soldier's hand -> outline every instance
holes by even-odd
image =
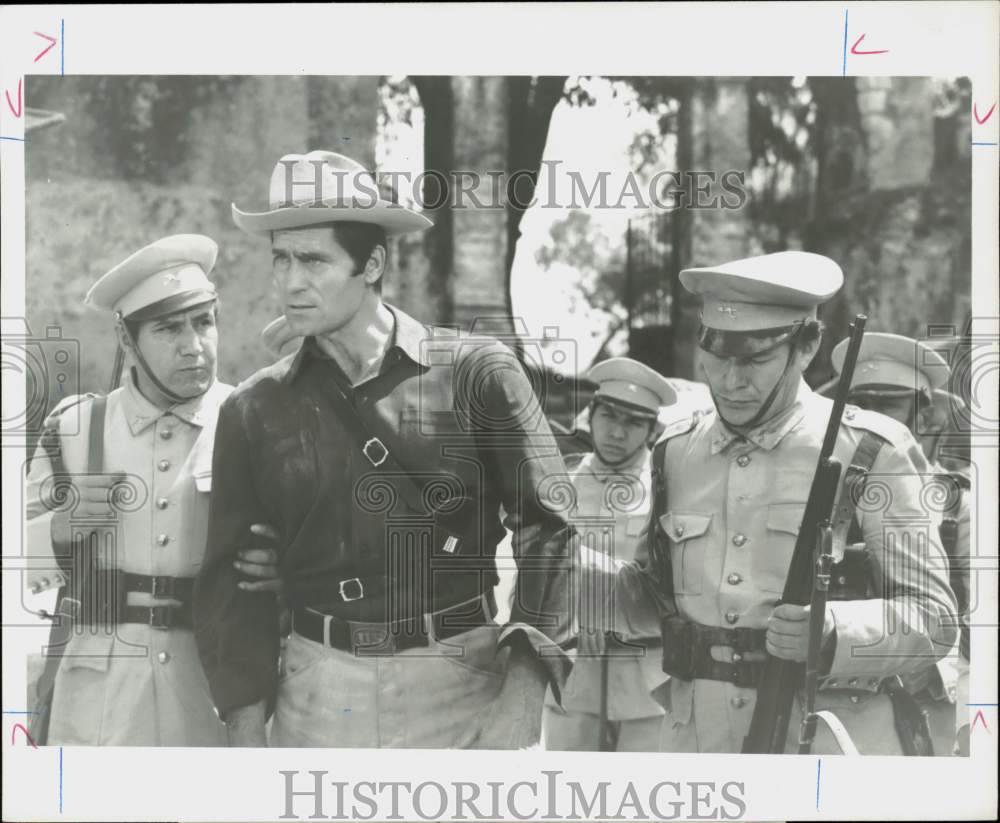
[[[241,549],[237,554],[238,560],[234,561],[234,567],[244,575],[255,579],[241,581],[237,584],[240,589],[251,592],[271,591],[281,594],[285,587],[278,567],[279,557],[277,549],[272,545]],[[278,531],[265,524],[253,524],[250,529],[251,533],[261,539],[259,542],[272,544],[279,539]]]
[[[766,636],[766,647],[768,653],[781,659],[805,663],[808,655],[810,606],[802,606],[791,604],[781,604],[775,608],[768,620]],[[824,642],[835,628],[831,613],[827,610],[824,621],[823,636]]]
[[[68,544],[71,539],[72,531],[86,530],[87,520],[104,519],[115,519],[115,506],[112,497],[112,488],[125,480],[125,472],[120,471],[103,474],[89,474],[73,475],[70,480],[71,489],[67,490],[67,500],[73,501],[73,505],[54,511],[51,525],[53,542],[57,544]]]

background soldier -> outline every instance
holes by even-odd
[[[871,333],[864,337],[853,379],[850,400],[859,407],[884,414],[903,424],[917,437],[928,432],[935,413],[934,397],[949,381],[950,369],[946,361],[930,347],[916,340],[895,334]],[[968,498],[969,484],[968,475],[955,471],[948,471],[934,460],[932,455],[913,454],[913,462],[924,475],[924,482],[940,484],[944,504],[939,511],[929,512],[941,519],[939,531],[942,545],[948,556],[951,586],[955,594],[962,626],[960,631],[962,655],[968,661],[969,560],[970,518]],[[904,685],[928,716],[935,754],[952,755],[956,736],[956,689],[958,674],[959,652],[957,648],[945,658],[903,678]],[[837,344],[832,353],[832,362],[838,373],[843,365],[847,340]]]
[[[821,332],[815,308],[839,290],[843,275],[833,260],[805,252],[783,252],[680,273],[684,287],[703,298],[700,368],[713,394],[715,412],[668,428],[654,452],[654,473],[662,471],[666,504],[655,511],[658,561],[642,572],[635,563],[621,568],[615,618],[634,636],[644,636],[663,613],[664,670],[669,674],[669,709],[662,725],[661,751],[740,752],[753,713],[756,683],[767,654],[787,660],[806,661],[809,607],[779,604],[832,402],[810,391],[801,376],[818,349]],[[892,703],[882,684],[890,676],[918,671],[947,652],[955,640],[955,603],[937,533],[926,534],[930,557],[919,556],[906,524],[927,519],[919,502],[921,483],[908,454],[917,446],[904,426],[883,416],[849,407],[843,419],[834,453],[844,466],[864,466],[887,487],[885,510],[836,511],[834,558],[843,560],[848,523],[856,515],[867,551],[878,561],[884,579],[872,598],[865,599],[866,581],[846,581],[847,591],[833,592],[825,617],[820,704],[842,718],[862,753],[898,753],[915,743],[897,737]],[[824,727],[817,735],[813,752],[839,750]],[[795,750],[802,712],[794,706],[787,745]],[[913,725],[911,707],[901,704],[896,723]],[[605,564],[589,555],[588,566]],[[848,473],[862,481],[867,471]]]
[[[62,598],[61,611],[78,617],[55,677],[47,742],[56,745],[225,745],[224,728],[213,709],[191,631],[190,602],[194,576],[202,559],[212,478],[212,446],[217,409],[233,387],[216,382],[217,305],[215,288],[207,277],[216,260],[217,243],[201,235],[175,235],[146,246],[102,277],[86,295],[89,306],[115,312],[117,333],[127,364],[123,385],[105,397],[70,397],[58,405],[47,422],[49,429],[32,462],[28,478],[27,543],[32,554],[60,564],[72,595]],[[113,532],[113,549],[94,564],[77,562],[88,548],[94,518]],[[74,488],[65,498],[76,506],[59,505],[59,486],[68,475]],[[67,427],[65,411],[72,407],[80,426]]]
[[[589,410],[589,428],[594,441],[594,451],[566,462],[577,497],[571,514],[578,531],[589,536],[593,547],[625,562],[635,558],[637,550],[646,548],[640,539],[648,522],[651,498],[649,437],[661,407],[674,403],[676,396],[669,382],[649,367],[628,358],[611,358],[592,367],[585,376],[598,385]],[[565,687],[561,710],[551,694],[547,694],[544,741],[547,749],[597,751],[601,737],[602,666],[607,666],[605,718],[609,739],[605,744],[618,751],[657,751],[663,709],[648,693],[663,681],[658,642],[647,648],[635,645],[615,647],[606,658],[596,656],[602,648],[589,642],[592,633],[582,632],[577,657]]]
[[[380,282],[386,267],[386,235],[428,228],[426,217],[375,197],[375,181],[358,163],[329,151],[282,157],[271,176],[271,211],[253,215],[234,208],[234,221],[245,231],[270,235],[274,273],[291,333],[305,337],[299,351],[244,381],[220,411],[207,555],[195,590],[195,617],[199,648],[216,702],[235,745],[263,745],[268,704],[276,706],[271,742],[286,746],[519,748],[538,741],[546,681],[559,690],[569,663],[557,644],[569,641],[567,522],[549,505],[541,483],[565,470],[528,379],[510,350],[492,339],[438,335],[380,299]],[[272,595],[241,587],[238,556],[260,511],[279,528],[279,570],[294,624],[277,678],[279,637]],[[508,627],[495,625],[496,545],[505,534],[498,515],[502,503],[516,529],[541,524],[540,536],[518,553],[517,595]]]

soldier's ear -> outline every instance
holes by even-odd
[[[805,340],[795,341],[796,353],[803,372],[808,367],[818,353],[822,339],[822,334],[820,331],[815,337],[811,337]]]

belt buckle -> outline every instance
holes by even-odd
[[[364,593],[363,584],[358,577],[339,581],[339,594],[344,602],[351,602],[364,598]],[[346,588],[351,584],[356,584],[357,590],[357,594],[351,594]]]
[[[376,437],[371,437],[364,445],[362,450],[364,455],[374,467],[378,467],[387,459],[389,454],[387,449],[380,439]],[[369,447],[376,446],[381,449],[381,453],[377,459],[372,457],[369,453]]]
[[[171,597],[170,587],[167,582],[171,578],[164,576],[157,576],[152,576],[151,594],[153,598],[160,599]]]
[[[748,627],[739,627],[732,629],[733,634],[732,636],[733,640],[732,647],[735,652],[742,654],[753,650],[752,646],[753,640],[752,629]]]
[[[79,619],[82,611],[82,601],[76,598],[64,597],[60,600],[56,614],[66,617],[71,620],[75,621]],[[69,611],[64,611],[65,607]]]
[[[351,652],[365,654],[365,650],[371,650],[375,649],[383,653],[390,653],[395,651],[395,639],[390,623],[383,626],[376,626],[350,623]]]
[[[171,606],[154,606],[149,608],[149,626],[154,629],[161,630],[166,630],[170,628],[172,621]]]

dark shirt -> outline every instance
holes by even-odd
[[[379,622],[401,619],[455,605],[491,589],[498,582],[494,553],[505,532],[500,515],[502,505],[512,529],[539,526],[536,536],[518,547],[518,572],[509,626],[521,626],[532,645],[549,651],[570,641],[569,529],[563,513],[545,503],[544,484],[566,474],[559,451],[530,383],[512,351],[497,340],[426,327],[391,306],[395,321],[393,339],[376,376],[352,388],[340,366],[307,337],[298,352],[255,374],[238,387],[220,410],[214,450],[212,498],[205,557],[193,598],[198,649],[220,714],[275,695],[279,636],[275,597],[269,593],[248,593],[237,588],[236,552],[260,543],[249,531],[252,523],[268,523],[280,532],[280,567],[290,607],[317,607],[344,619]],[[395,489],[393,478],[364,455],[364,442],[338,417],[337,382],[373,435],[380,437],[420,490],[422,510],[414,510]],[[543,654],[557,687],[564,670],[559,654]]]

